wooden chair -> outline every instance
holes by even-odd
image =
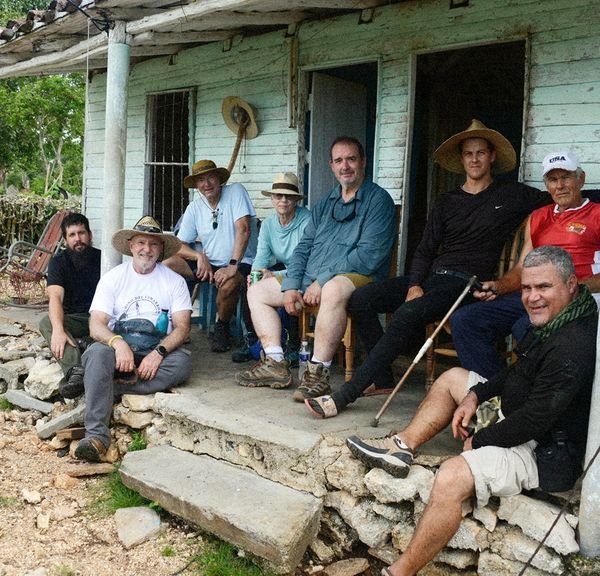
[[[347,318],[346,327],[341,342],[343,346],[343,356],[340,355],[340,365],[344,365],[344,379],[347,383],[352,377],[353,373],[354,356],[355,334],[353,327],[352,318],[348,313]],[[318,314],[319,306],[305,306],[300,315],[300,327],[301,341],[308,340],[309,338],[314,339],[314,330],[310,325],[310,319]]]
[[[45,297],[44,284],[50,260],[62,245],[62,236],[61,225],[64,218],[70,211],[63,210],[56,213],[50,218],[37,244],[25,241],[15,241],[7,248],[0,247],[0,275],[4,289],[7,279],[14,293],[13,301],[18,304],[23,304],[31,301],[32,289],[40,289],[43,300]]]
[[[525,219],[507,241],[504,246],[499,260],[497,277],[500,278],[518,262],[520,254],[524,241],[524,235],[527,219]],[[440,343],[438,335],[426,353],[426,387],[429,388],[435,379],[436,356],[450,357],[457,358],[458,356],[452,341]],[[511,335],[507,339],[505,349],[499,352],[508,360],[512,358],[512,353],[514,345]],[[426,337],[430,338],[438,324],[436,321],[426,326]],[[444,330],[447,336],[451,336],[450,326],[446,323]]]

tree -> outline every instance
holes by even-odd
[[[0,185],[11,183],[21,188],[29,188],[38,193],[46,195],[63,186],[76,193],[80,193],[83,155],[84,109],[84,77],[78,73],[72,75],[29,78],[16,78],[0,81],[0,132],[3,136],[0,142]],[[0,23],[15,17],[23,18],[28,9],[46,7],[48,2],[28,0],[0,0]]]

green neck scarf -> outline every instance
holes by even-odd
[[[534,327],[533,331],[536,337],[543,341],[556,331],[566,324],[576,319],[585,317],[598,312],[598,307],[587,286],[579,284],[579,292],[576,298],[569,304],[553,319],[543,326],[539,327]]]

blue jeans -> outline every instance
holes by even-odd
[[[152,380],[139,380],[134,384],[118,384],[114,382],[115,360],[115,353],[113,349],[102,343],[97,342],[88,347],[82,357],[82,362],[84,370],[85,404],[85,421],[86,437],[95,437],[100,439],[107,448],[110,443],[110,434],[109,427],[112,408],[115,397],[119,397],[123,394],[153,394],[181,384],[188,378],[191,372],[191,359],[189,354],[180,348],[172,352],[162,360],[156,375]]]
[[[455,346],[461,366],[468,370],[474,371],[488,379],[502,369],[504,365],[497,351],[496,344],[512,332],[517,339],[521,339],[529,325],[529,319],[522,304],[520,292],[514,292],[488,302],[477,302],[459,309],[451,316],[450,323],[453,342]]]
[[[354,373],[352,379],[332,395],[338,411],[357,399],[364,390],[373,382],[377,388],[394,386],[394,381],[391,369],[391,364],[397,356],[408,351],[416,338],[424,337],[425,325],[443,318],[465,287],[466,282],[459,278],[432,274],[426,278],[423,284],[424,293],[422,297],[405,302],[409,284],[407,277],[399,277],[361,287],[354,292],[347,307],[352,316],[357,328],[357,334],[368,353],[366,360]],[[394,313],[385,334],[378,318],[378,313]],[[472,296],[467,296],[463,302],[472,301]]]

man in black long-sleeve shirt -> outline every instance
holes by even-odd
[[[446,461],[439,469],[427,505],[409,544],[399,560],[386,570],[389,576],[413,575],[434,558],[460,526],[462,503],[476,496],[478,507],[484,506],[492,495],[507,497],[538,486],[550,490],[568,490],[580,474],[585,451],[595,365],[598,312],[596,302],[585,285],[578,285],[570,255],[558,247],[542,246],[531,251],[524,260],[521,280],[522,300],[532,325],[519,347],[519,360],[485,382],[479,382],[479,376],[462,368],[454,368],[444,373],[434,384],[407,427],[390,438],[364,441],[354,435],[346,440],[354,456],[368,465],[381,468],[398,477],[407,476],[416,449],[446,427],[451,420],[454,436],[464,441],[462,454]],[[500,396],[503,419],[470,435],[469,424],[479,404],[496,395]],[[550,463],[551,477],[543,455],[558,449],[561,443],[569,448],[570,462]],[[560,488],[544,486],[550,477],[555,483],[557,467],[560,481],[566,482]]]
[[[516,153],[509,141],[496,131],[486,128],[480,121],[474,120],[468,129],[449,138],[434,153],[435,160],[448,170],[465,174],[465,183],[459,188],[441,195],[436,202],[410,267],[409,275],[362,287],[355,291],[348,305],[361,340],[368,353],[366,360],[354,373],[352,379],[331,395],[305,399],[305,403],[314,416],[325,418],[335,416],[370,386],[376,392],[394,387],[391,364],[398,355],[407,352],[414,339],[426,325],[443,317],[465,287],[465,281],[457,277],[437,274],[437,270],[444,269],[461,272],[468,276],[475,275],[482,281],[494,278],[502,248],[509,237],[531,211],[550,202],[548,194],[532,187],[513,182],[501,183],[494,180],[493,175],[510,171],[516,164]],[[384,335],[378,317],[379,313],[394,313]]]

